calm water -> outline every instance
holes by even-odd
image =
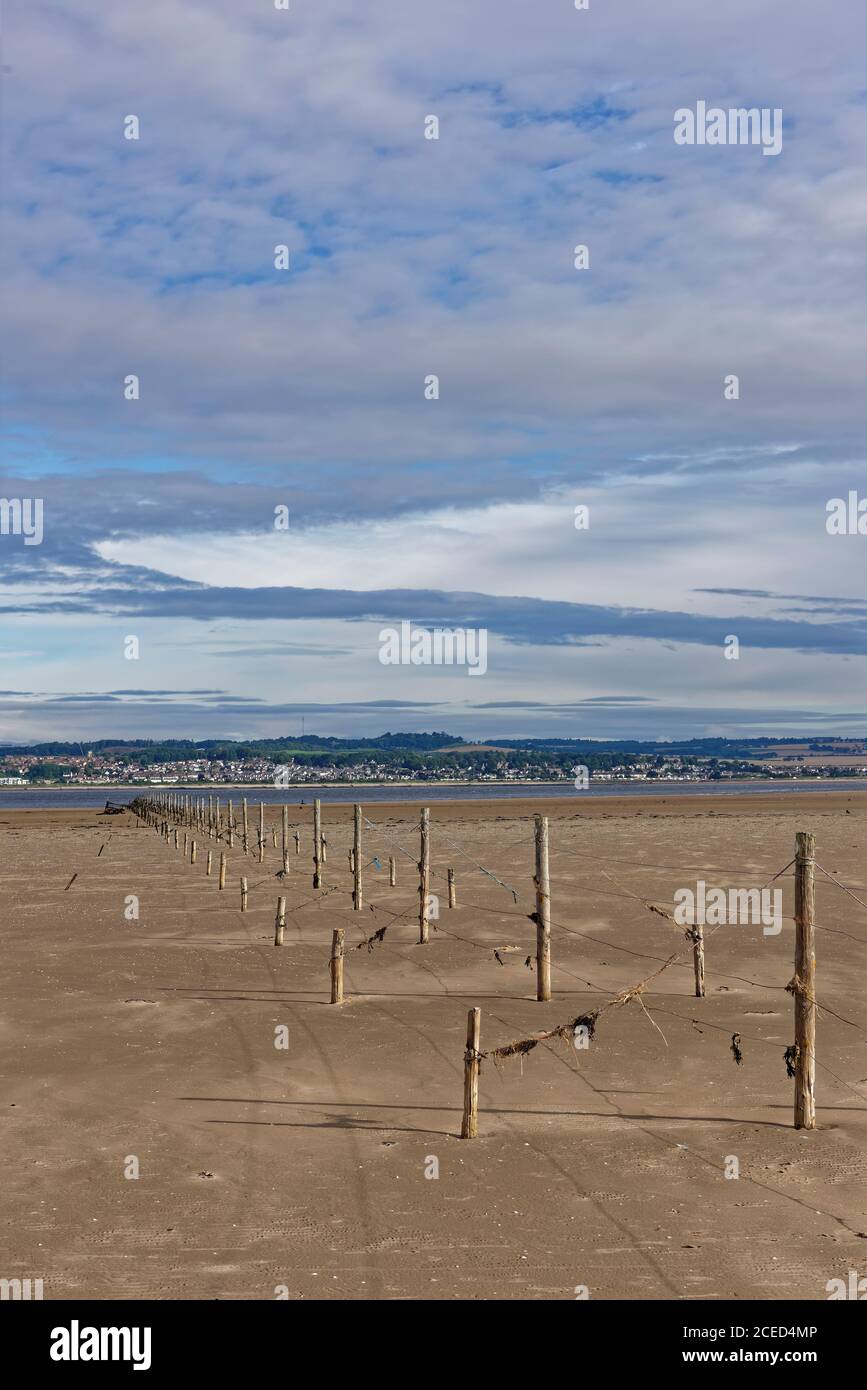
[[[420,786],[340,784],[319,788],[222,788],[174,785],[166,790],[195,795],[218,794],[222,802],[230,797],[238,803],[245,794],[251,802],[298,805],[301,800],[310,805],[316,796],[324,803],[405,802],[423,804],[453,800],[498,800],[522,797],[580,798],[614,796],[641,796],[718,795],[731,796],[770,791],[794,795],[805,792],[867,790],[867,779],[841,779],[823,781],[785,782],[774,783],[760,780],[731,783],[592,783],[587,791],[576,792],[571,782],[552,784],[528,783],[447,786],[440,784]],[[116,803],[128,803],[145,789],[82,788],[50,789],[0,788],[0,809],[83,808],[102,808],[107,798]]]

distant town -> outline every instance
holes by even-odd
[[[471,743],[446,733],[388,734],[368,739],[345,739],[314,736],[241,742],[221,740],[192,741],[102,740],[86,746],[63,743],[0,747],[0,787],[77,786],[138,787],[177,785],[307,786],[334,783],[413,783],[564,782],[584,779],[599,782],[697,782],[745,779],[787,780],[867,777],[867,741],[860,739],[694,739],[682,743],[565,739],[507,740]]]

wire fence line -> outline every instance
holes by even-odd
[[[630,900],[682,930],[686,939],[682,948],[664,959],[593,936],[567,923],[550,921],[551,927],[566,934],[597,944],[607,951],[615,950],[658,962],[657,968],[638,981],[605,997],[593,1008],[567,1022],[487,1052],[470,1049],[473,1059],[479,1062],[488,1058],[501,1062],[512,1056],[523,1056],[540,1044],[574,1037],[576,1028],[584,1026],[592,1036],[601,1015],[636,1000],[652,1024],[651,1013],[667,1013],[694,1025],[727,1032],[728,1026],[704,1020],[690,1019],[660,1005],[645,1002],[645,995],[652,996],[651,988],[668,969],[689,967],[683,958],[694,950],[694,935],[656,902],[629,887],[603,867],[601,861],[661,872],[678,872],[683,866],[641,864],[575,851],[559,845],[557,854],[595,862],[599,872],[617,891],[607,890],[596,885],[578,885],[581,891]],[[400,911],[377,901],[365,903],[365,908],[376,916],[389,918],[385,925],[366,937],[355,908],[342,907],[327,900],[345,889],[341,883],[332,882],[287,910],[291,916],[312,909],[343,913],[350,912],[363,935],[356,949],[367,947],[369,952],[384,940],[388,928],[408,917],[413,910],[412,902]],[[867,1026],[843,1016],[807,992],[796,975],[785,985],[767,983],[716,970],[720,978],[735,980],[755,988],[805,997],[819,1012],[828,1014],[847,1026],[867,1031]],[[438,838],[457,850],[476,870],[512,896],[515,906],[520,902],[518,890],[473,856],[438,827]],[[504,963],[500,953],[513,948],[477,941],[434,921],[434,930],[445,937],[459,941],[496,959],[500,968]],[[462,906],[472,912],[486,912],[502,920],[535,921],[535,912],[508,911],[487,904],[462,901]],[[401,855],[420,869],[419,856],[406,848],[390,830],[364,816],[366,828],[383,838]],[[867,910],[867,904],[849,887],[817,861],[812,861],[825,878]],[[785,875],[797,861],[793,859],[766,877],[762,892]],[[533,841],[535,836],[523,836],[498,850],[505,855]],[[599,995],[607,992],[561,965],[562,971]],[[731,1049],[737,1063],[742,1064],[741,1033],[731,1034]],[[823,1063],[822,1068],[860,1099],[864,1097]],[[825,929],[864,944],[864,939],[832,927]],[[361,866],[364,871],[379,865],[379,857],[374,855]],[[725,922],[710,925],[705,939],[711,939]],[[254,888],[273,882],[273,874],[255,880]],[[747,1035],[748,1040],[778,1047],[772,1040]],[[443,880],[447,876],[438,868],[430,868],[431,875]],[[704,872],[719,873],[718,867]],[[528,956],[524,964],[531,964],[532,957]],[[288,888],[285,876],[278,874]]]

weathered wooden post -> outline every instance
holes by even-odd
[[[182,851],[185,858],[187,853],[187,848],[188,836],[186,831],[184,831],[183,836],[183,844]]]
[[[206,868],[206,875],[210,876],[212,872],[212,850],[208,849],[207,855]]]
[[[344,928],[335,928],[333,932],[330,966],[331,974],[331,1003],[336,1005],[344,1002]]]
[[[234,828],[233,805],[230,799],[227,803],[227,824],[228,844],[230,848],[234,848]]]
[[[313,888],[321,888],[321,865],[320,861],[321,849],[321,803],[319,799],[315,799],[313,809],[313,837],[314,867]]]
[[[179,846],[178,829],[174,827],[173,832],[174,848],[177,850]]]
[[[394,857],[389,857],[389,883],[391,887],[396,886],[396,866]]]
[[[243,798],[242,803],[242,846],[244,854],[248,853],[249,840],[248,831],[248,807],[247,798]]]
[[[478,1136],[478,1092],[480,1061],[479,1047],[481,1011],[479,1007],[469,1009],[467,1023],[467,1037],[464,1064],[464,1098],[461,1137],[466,1139]]]
[[[300,855],[300,833],[297,829],[294,833],[295,849],[296,856]]]
[[[362,809],[360,804],[354,804],[353,873],[354,884],[353,895],[354,911],[361,911],[363,903],[363,895],[361,861],[361,831]]]
[[[241,912],[246,912],[247,908],[248,892],[247,877],[242,877],[240,881],[241,903]]]
[[[537,968],[537,1001],[548,1001],[551,997],[550,925],[550,895],[548,841],[548,818],[536,814],[535,821],[535,876],[536,904],[535,917],[537,932],[536,964]]]
[[[282,871],[284,875],[289,873],[288,852],[288,805],[282,806]]]
[[[449,867],[447,871],[448,893],[448,905],[451,910],[456,907],[455,876],[453,867]]]
[[[693,943],[693,951],[695,986],[695,997],[701,998],[705,996],[705,964],[703,923],[694,923],[688,933]]]
[[[791,986],[794,997],[795,1048],[795,1082],[794,1127],[800,1129],[816,1128],[815,1109],[815,1024],[816,1016],[815,983],[814,920],[815,896],[814,892],[815,838],[812,832],[797,832],[796,837],[795,879],[795,905],[794,910],[796,934],[794,967],[795,975]]]
[[[275,946],[281,946],[284,942],[284,937],[286,910],[286,897],[279,897],[275,922]]]
[[[226,870],[226,856],[225,851],[221,851],[219,871],[218,887],[221,891],[225,888]]]
[[[258,838],[258,848],[259,852],[258,856],[260,864],[264,861],[265,841],[264,802],[260,801],[259,825]]]
[[[419,891],[419,943],[423,944],[429,941],[429,901],[430,861],[429,820],[430,815],[429,808],[425,807],[421,810],[420,829],[420,851],[419,872],[420,876]]]
[[[327,839],[323,832],[321,836],[320,853],[321,864],[324,865],[327,863]]]
[[[197,861],[197,843],[194,838],[191,843],[190,860],[191,865],[195,865]]]

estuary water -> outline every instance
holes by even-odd
[[[591,780],[588,790],[576,791],[572,782],[548,783],[412,784],[329,784],[319,787],[309,784],[304,787],[240,787],[173,784],[164,788],[74,787],[0,788],[0,810],[49,809],[102,809],[107,799],[118,805],[131,802],[138,795],[155,794],[162,790],[201,796],[218,795],[222,801],[243,799],[269,804],[310,805],[317,796],[323,803],[340,804],[387,802],[430,804],[441,801],[472,800],[493,801],[532,797],[580,799],[613,796],[629,797],[724,796],[764,793],[792,795],[808,792],[867,790],[867,778],[790,781],[747,780],[734,782],[671,782],[661,781],[604,783]]]

